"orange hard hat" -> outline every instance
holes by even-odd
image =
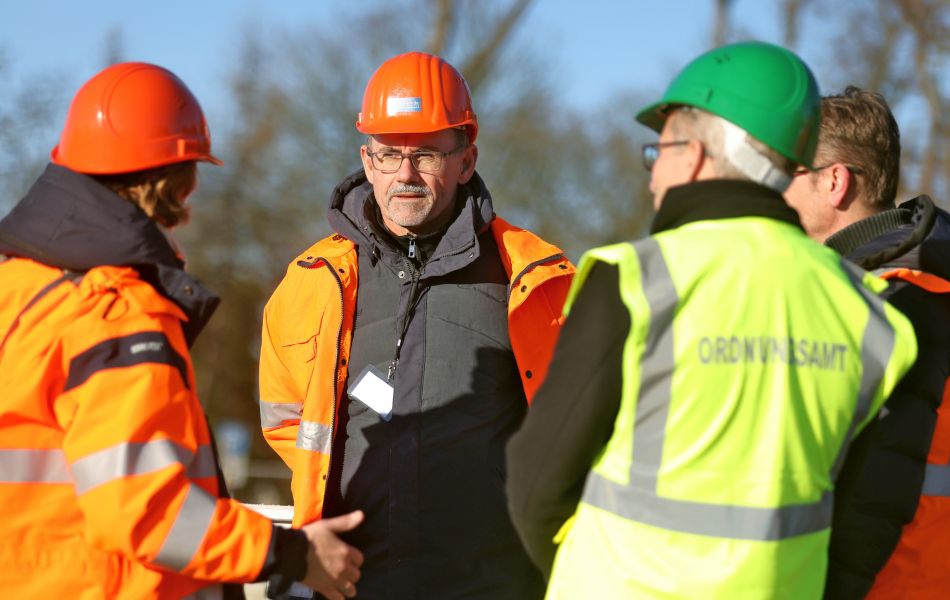
[[[174,163],[195,160],[223,164],[210,153],[211,143],[208,127],[200,105],[186,85],[170,71],[152,64],[131,62],[112,65],[95,75],[78,90],[70,106],[58,145],[50,152],[52,162],[78,172],[90,174],[116,174],[144,170]]]
[[[477,119],[472,106],[471,96],[467,83],[457,70],[440,57],[420,52],[411,52],[396,56],[383,63],[371,77],[365,90],[356,128],[365,134],[402,133],[426,133],[452,128],[463,128],[467,130],[470,142],[474,142],[478,131]]]

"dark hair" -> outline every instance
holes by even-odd
[[[869,206],[877,210],[885,210],[894,206],[898,186],[900,161],[900,135],[897,123],[884,97],[878,93],[864,90],[854,86],[848,86],[842,94],[824,97],[821,102],[821,122],[816,163],[839,162],[858,169],[860,173],[856,178],[859,196]]]

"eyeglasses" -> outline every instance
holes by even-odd
[[[643,164],[647,171],[651,171],[655,164],[660,154],[660,149],[670,147],[685,145],[689,144],[689,140],[680,140],[682,141],[659,142],[642,145],[642,156]]]
[[[421,173],[438,174],[444,166],[446,157],[463,150],[468,146],[461,146],[452,150],[445,152],[431,150],[419,151],[406,154],[388,150],[384,150],[375,152],[367,150],[367,154],[370,156],[374,169],[382,173],[394,173],[400,169],[404,159],[409,158],[414,169]]]
[[[821,166],[816,166],[811,169],[801,166],[797,167],[793,174],[794,177],[810,173],[816,173],[833,166],[838,163],[831,163]],[[853,174],[861,175],[865,174],[865,171],[859,167],[851,165],[844,165],[847,170]]]

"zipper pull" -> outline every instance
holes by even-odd
[[[388,367],[387,382],[392,382],[394,373],[397,365],[399,361],[399,355],[401,348],[402,338],[397,339],[395,354]]]
[[[408,258],[412,259],[416,258],[416,245],[415,238],[411,237],[409,240],[408,253]]]

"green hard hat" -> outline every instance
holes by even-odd
[[[723,46],[701,55],[685,67],[670,84],[662,99],[640,111],[636,117],[639,122],[658,132],[662,130],[669,108],[678,105],[692,106],[728,120],[771,148],[798,164],[811,167],[818,138],[820,111],[820,94],[813,74],[799,57],[785,48],[762,42],[743,42]]]

